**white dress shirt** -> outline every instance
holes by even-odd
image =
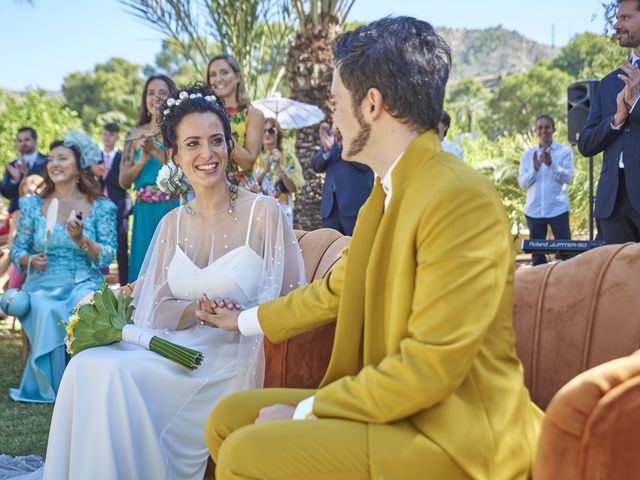
[[[539,160],[543,151],[542,147],[536,146],[526,151],[521,157],[518,182],[520,187],[526,191],[526,198],[525,215],[534,218],[551,218],[570,211],[568,192],[568,183],[572,180],[574,171],[573,166],[573,152],[570,147],[554,142],[550,145],[551,165],[547,166],[543,161],[540,167],[536,172],[533,163],[534,152],[537,152]]]
[[[631,64],[636,64],[640,59],[633,51],[631,57],[629,60]],[[624,152],[622,150],[618,159],[619,163],[619,168],[624,168],[624,161],[623,156]],[[614,127],[612,120],[611,127],[614,130],[619,130],[623,127],[624,123]],[[634,103],[630,111],[630,112],[634,110],[638,103],[639,97]],[[640,64],[638,64],[639,69],[640,68]]]
[[[258,314],[258,307],[254,307],[243,311],[239,314],[238,321],[238,329],[242,335],[247,336],[259,335],[264,333],[259,323]],[[298,420],[312,419],[317,418],[312,414],[315,396],[311,396],[298,403],[294,412],[293,420]],[[382,187],[385,193],[384,208],[387,209],[392,195],[392,184],[391,173],[403,155],[403,151],[394,161],[381,181]]]
[[[464,160],[464,157],[462,149],[455,143],[448,141],[446,138],[441,141],[441,146],[444,151],[452,153],[458,157],[459,159]]]

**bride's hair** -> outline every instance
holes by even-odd
[[[226,111],[223,99],[215,94],[209,85],[198,82],[187,86],[179,86],[175,92],[165,100],[159,108],[159,118],[158,122],[162,136],[164,147],[172,152],[171,161],[178,150],[177,133],[177,127],[185,116],[192,113],[214,113],[222,123],[227,151],[227,159],[226,168],[229,172],[233,147],[233,142],[230,123]],[[168,181],[174,187],[179,188],[182,174],[180,169],[173,169]],[[232,209],[238,194],[238,186],[232,183],[229,187],[230,205]]]
[[[225,108],[223,99],[215,95],[211,87],[200,82],[185,86],[179,86],[175,92],[165,100],[159,108],[160,113],[158,122],[163,139],[164,148],[172,150],[172,158],[178,150],[177,136],[176,132],[179,124],[186,115],[193,113],[203,113],[210,112],[218,116],[223,126],[229,162],[233,148],[230,123]]]

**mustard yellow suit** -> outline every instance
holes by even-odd
[[[218,478],[252,478],[517,479],[529,477],[542,414],[531,402],[523,381],[522,367],[515,353],[512,314],[514,256],[507,219],[495,189],[485,178],[451,154],[443,152],[434,131],[427,131],[412,142],[392,172],[392,198],[384,212],[384,193],[378,181],[359,215],[352,241],[339,264],[323,279],[259,307],[258,319],[269,340],[278,342],[314,327],[338,319],[333,351],[326,375],[318,391],[303,391],[281,389],[246,392],[228,397],[216,407],[207,425],[206,440],[220,468]],[[293,405],[312,393],[315,397],[313,413],[319,419],[302,421],[288,420],[252,425],[260,407],[279,402]]]

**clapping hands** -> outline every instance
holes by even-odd
[[[627,60],[622,66],[623,73],[618,74],[618,78],[624,82],[625,86],[619,93],[616,98],[616,102],[617,110],[613,120],[614,126],[619,126],[626,121],[632,108],[640,96],[640,69],[636,66],[632,64]]]
[[[200,324],[222,329],[226,331],[238,331],[238,318],[242,308],[238,301],[228,298],[224,299],[220,298],[209,299],[207,295],[203,294],[199,300],[196,300],[196,306],[195,315]]]

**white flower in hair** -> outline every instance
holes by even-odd
[[[169,114],[172,111],[169,109],[165,109],[163,112],[163,113],[165,116]]]
[[[176,100],[175,105],[175,106],[179,106],[181,104],[181,100],[180,99]]]
[[[196,94],[195,93],[191,93],[189,96],[190,99],[192,99],[196,98]]]
[[[199,92],[195,94],[195,96],[200,98],[202,97],[202,93],[199,93]]]
[[[188,92],[184,91],[181,91],[179,94],[179,99],[181,100],[185,100],[189,98],[189,96]]]
[[[176,99],[172,98],[168,98],[166,102],[167,106],[170,107],[174,106],[176,102]]]

